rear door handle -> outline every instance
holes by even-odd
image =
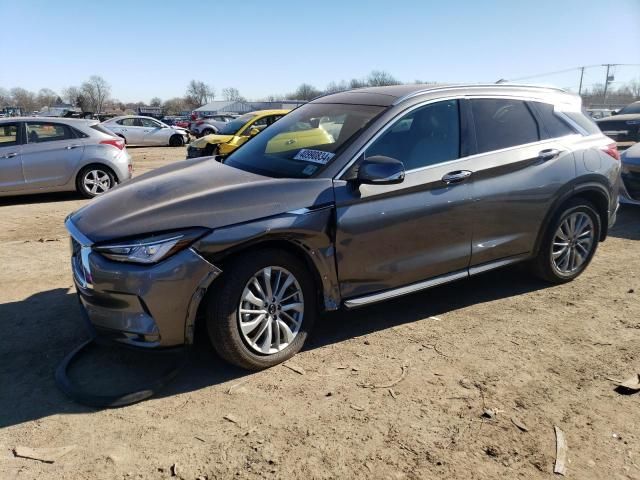
[[[455,171],[447,173],[442,177],[442,181],[447,185],[451,184],[460,183],[468,179],[472,174],[472,172],[467,170],[458,170],[460,171]]]
[[[13,152],[11,153],[6,154],[1,158],[13,158],[17,156],[17,153]]]
[[[66,146],[66,150],[67,148],[68,150],[78,148],[82,146],[78,144],[73,144],[75,145],[70,145]]]
[[[556,158],[561,152],[560,150],[556,149],[547,149],[540,151],[538,155],[538,158],[543,161],[547,161]]]

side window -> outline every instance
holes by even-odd
[[[268,126],[273,124],[273,123],[281,118],[282,118],[283,115],[275,115],[267,118],[267,124]]]
[[[535,119],[524,101],[505,99],[472,99],[471,104],[476,133],[478,153],[486,152],[534,142],[540,140],[539,128]]]
[[[365,151],[365,157],[380,155],[391,157],[403,162],[406,170],[411,170],[460,158],[460,124],[458,100],[453,100],[430,104],[415,110],[402,117]]]
[[[120,120],[116,123],[119,123],[120,125],[132,127],[135,126],[135,118],[127,118]]]
[[[589,116],[585,113],[575,112],[563,112],[563,114],[567,116],[582,128],[590,135],[600,134],[601,133],[600,129],[595,121]]]
[[[65,140],[74,138],[73,134],[68,126],[61,124],[42,122],[29,122],[26,124],[27,134],[27,143],[41,143],[53,141]]]
[[[250,136],[250,132],[253,128],[257,128],[260,132],[261,131],[268,125],[268,118],[270,117],[262,117],[252,123],[246,128],[242,134],[244,136]]]
[[[569,125],[554,113],[554,105],[540,102],[533,102],[541,120],[544,128],[548,134],[549,138],[556,138],[574,134],[576,133]]]
[[[14,146],[18,144],[18,123],[6,123],[1,125],[0,126],[0,148],[5,147]]]
[[[151,119],[145,118],[140,119],[141,122],[143,127],[150,128],[159,128],[160,124],[157,122]]]

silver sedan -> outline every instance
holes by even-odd
[[[0,196],[4,196],[75,190],[89,198],[103,194],[118,184],[132,178],[132,163],[123,141],[101,126],[98,121],[92,120],[29,117],[27,118],[8,118],[0,119]]]
[[[151,117],[139,116],[120,116],[108,120],[102,123],[103,126],[118,136],[124,139],[127,144],[132,145],[161,146],[181,146],[189,142],[189,135],[186,129],[167,125],[162,122]]]

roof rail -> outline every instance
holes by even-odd
[[[420,95],[439,90],[460,89],[477,88],[490,87],[494,88],[497,86],[502,87],[506,86],[507,87],[511,86],[518,87],[534,88],[550,90],[555,90],[560,92],[567,93],[567,91],[558,87],[537,85],[533,84],[502,83],[496,85],[495,83],[484,83],[482,84],[450,85],[446,85],[430,87],[414,91],[396,99],[393,103],[394,106],[406,100]]]

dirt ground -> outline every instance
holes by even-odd
[[[72,288],[67,235],[62,222],[67,214],[87,202],[70,193],[0,200],[0,369],[0,479],[17,479],[226,478],[314,478],[467,479],[506,478],[542,479],[552,477],[555,452],[554,424],[564,431],[568,446],[567,479],[640,479],[640,393],[626,396],[616,392],[611,379],[624,379],[640,371],[640,208],[622,208],[617,225],[585,274],[570,284],[551,287],[532,279],[520,268],[498,271],[358,311],[333,313],[320,320],[308,347],[287,364],[252,375],[227,366],[215,357],[205,339],[198,342],[191,362],[174,383],[156,397],[126,408],[98,410],[74,404],[55,387],[53,372],[63,357],[86,337]],[[138,173],[184,157],[184,148],[131,148]],[[97,389],[130,377],[117,367],[78,368],[76,374]],[[14,457],[13,448],[20,446],[36,448],[73,446],[72,450],[51,464]],[[494,418],[482,418],[484,409],[493,409]],[[526,426],[523,432],[513,422]]]

